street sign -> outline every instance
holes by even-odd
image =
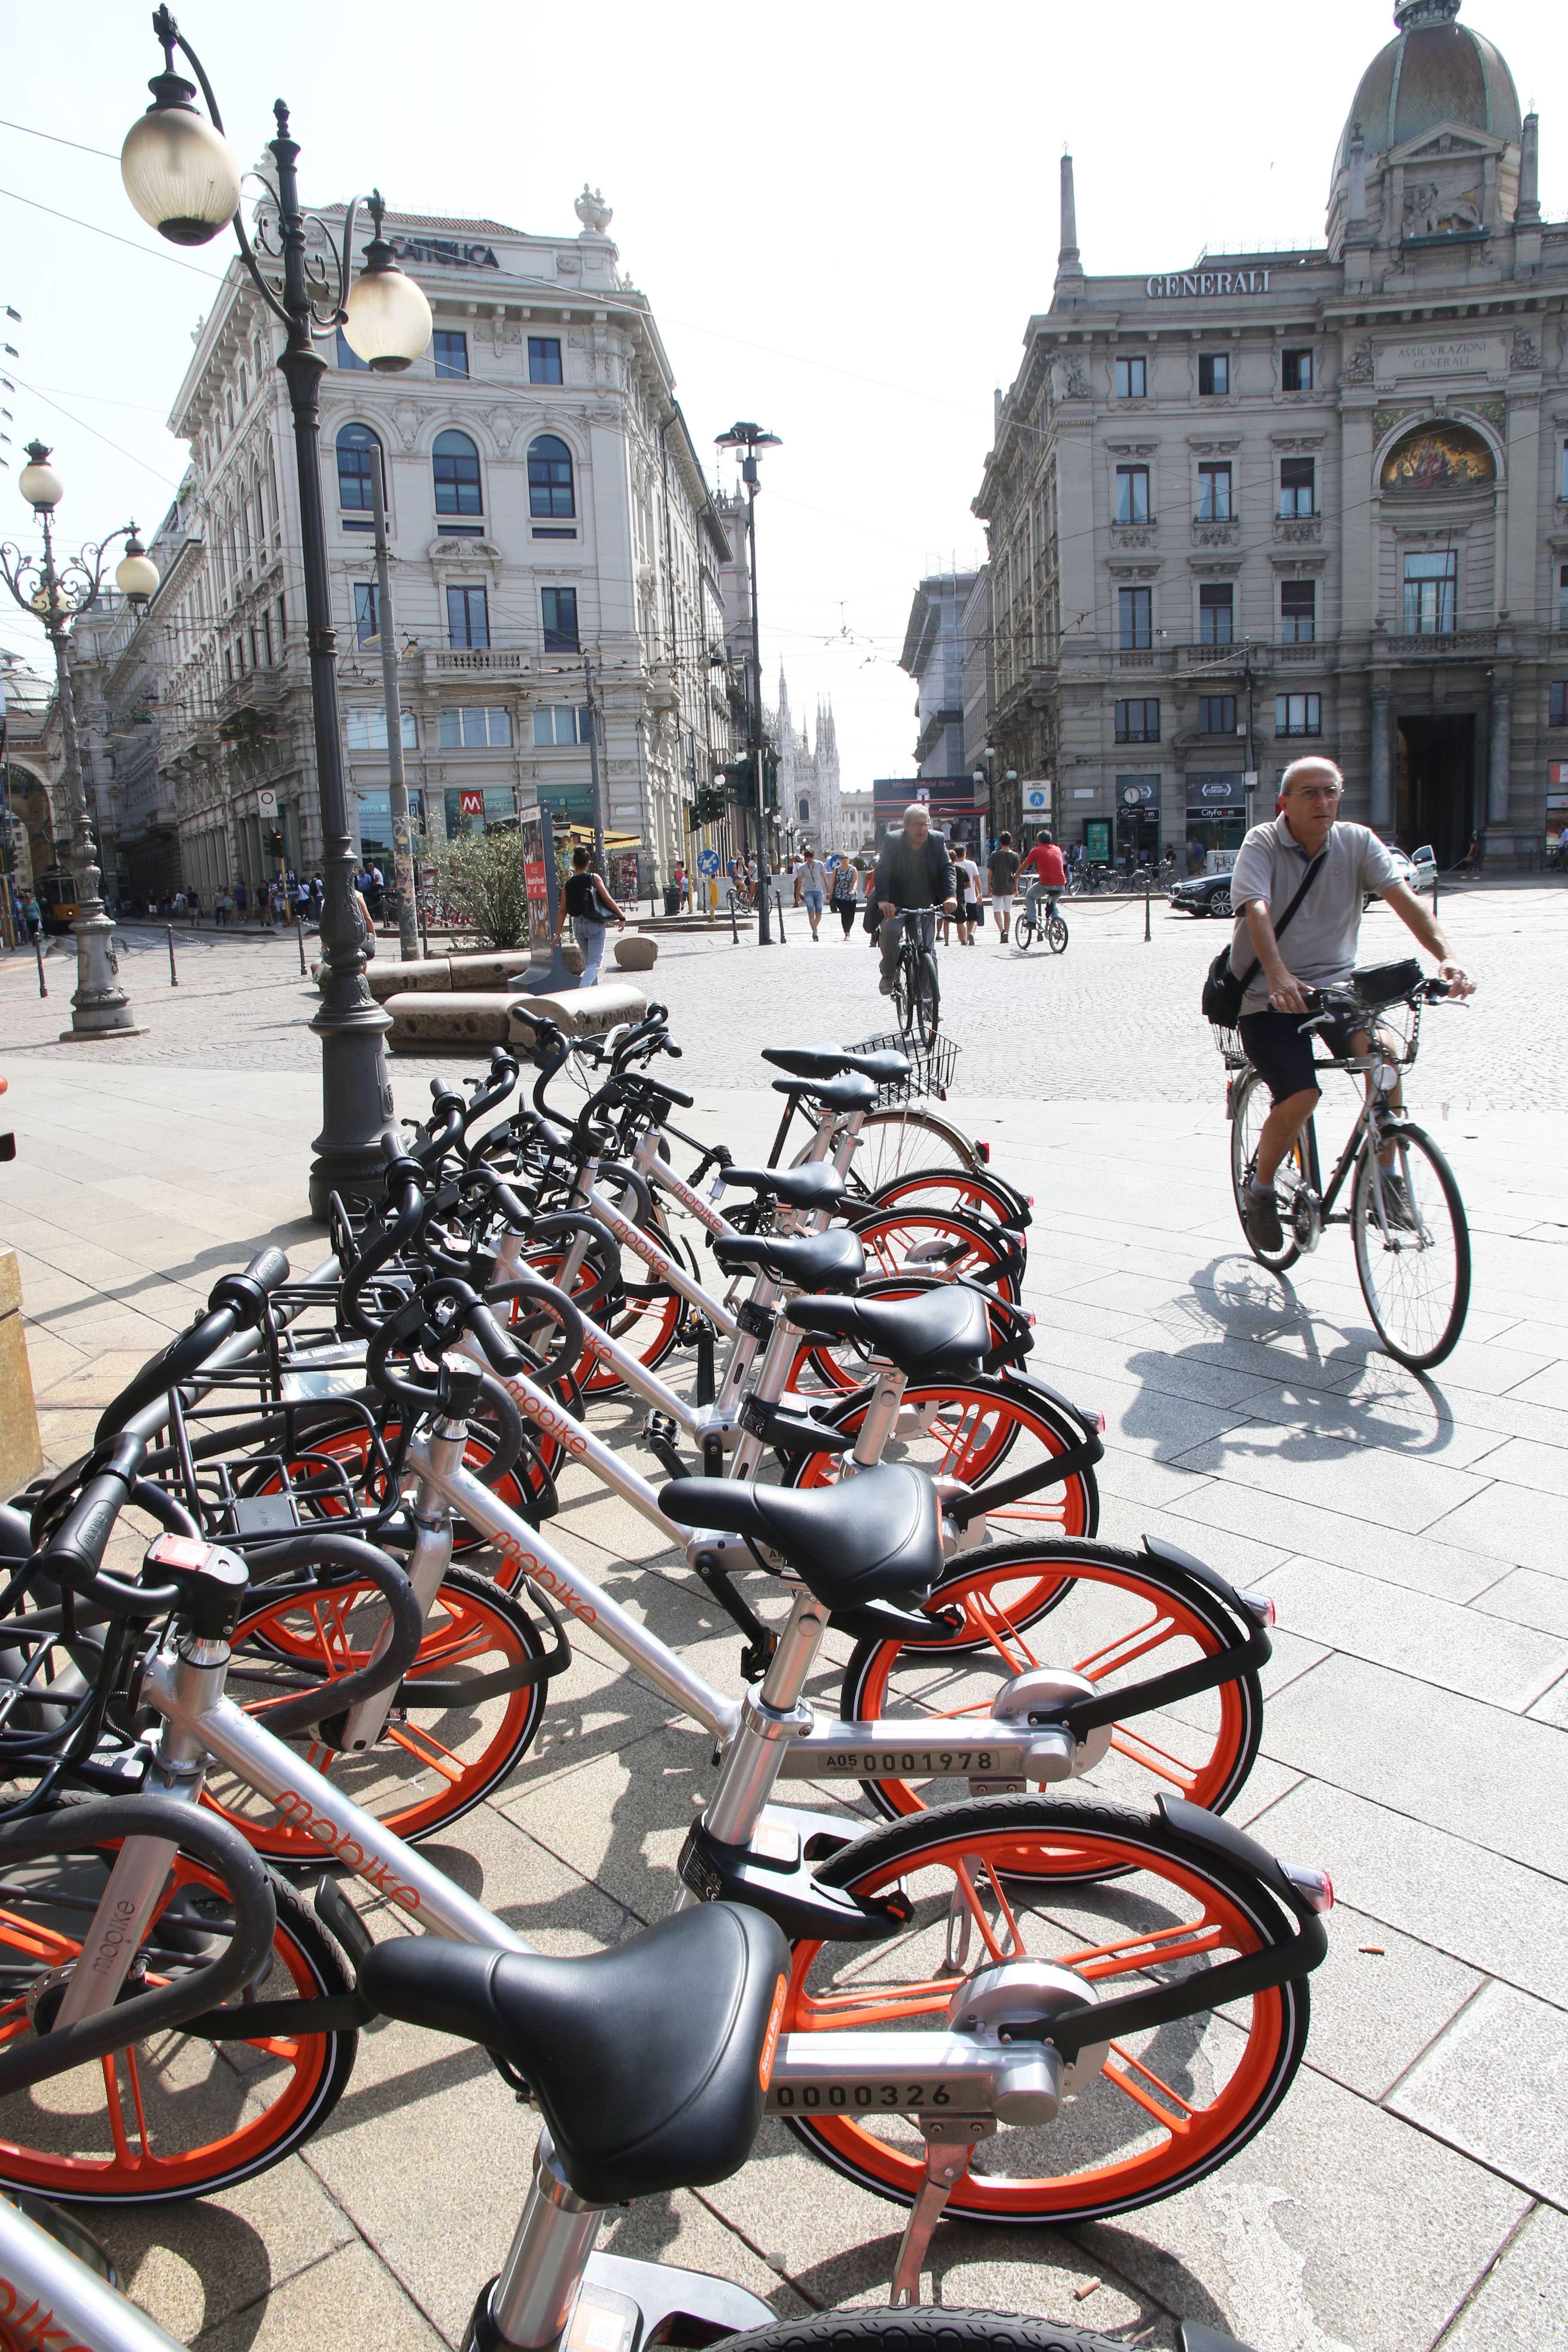
[[[261,788],[258,795],[259,814],[269,816],[277,812],[277,793],[274,788]]]
[[[710,848],[699,851],[697,861],[698,869],[700,874],[707,876],[714,876],[720,871],[721,860],[718,851]]]
[[[1021,798],[1024,814],[1033,815],[1048,815],[1050,812],[1051,791],[1049,782],[1026,782],[1021,788]]]
[[[482,790],[465,790],[458,793],[459,815],[484,815],[484,798]]]

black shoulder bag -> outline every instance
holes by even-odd
[[[1239,1017],[1246,989],[1259,968],[1259,960],[1255,958],[1241,975],[1236,975],[1230,961],[1230,950],[1228,946],[1212,961],[1202,989],[1201,1006],[1205,1017],[1216,1026],[1234,1028]],[[1328,856],[1326,848],[1310,865],[1300,887],[1275,928],[1276,940],[1280,938],[1299,909]]]

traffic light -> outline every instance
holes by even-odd
[[[772,753],[765,753],[763,757],[763,772],[764,805],[769,810],[776,810],[778,803],[778,761]]]
[[[748,753],[724,766],[721,772],[724,780],[724,793],[729,800],[745,804],[752,803],[753,793],[752,761]]]
[[[695,795],[692,820],[695,824],[705,824],[721,822],[725,814],[727,803],[724,788],[717,786],[699,787]]]
[[[284,853],[284,837],[280,827],[271,826],[267,829],[264,835],[266,848],[268,855],[276,858],[281,858]]]

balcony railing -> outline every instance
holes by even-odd
[[[1384,651],[1394,658],[1426,660],[1489,657],[1496,654],[1498,632],[1494,629],[1474,629],[1393,634],[1373,642],[1373,658]]]

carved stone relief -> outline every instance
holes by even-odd
[[[1344,364],[1341,373],[1341,382],[1344,384],[1370,383],[1373,377],[1373,341],[1369,336],[1357,342],[1351,357]]]
[[[1515,329],[1512,340],[1510,354],[1510,369],[1515,372],[1525,372],[1538,369],[1542,362],[1542,344],[1523,328]]]

